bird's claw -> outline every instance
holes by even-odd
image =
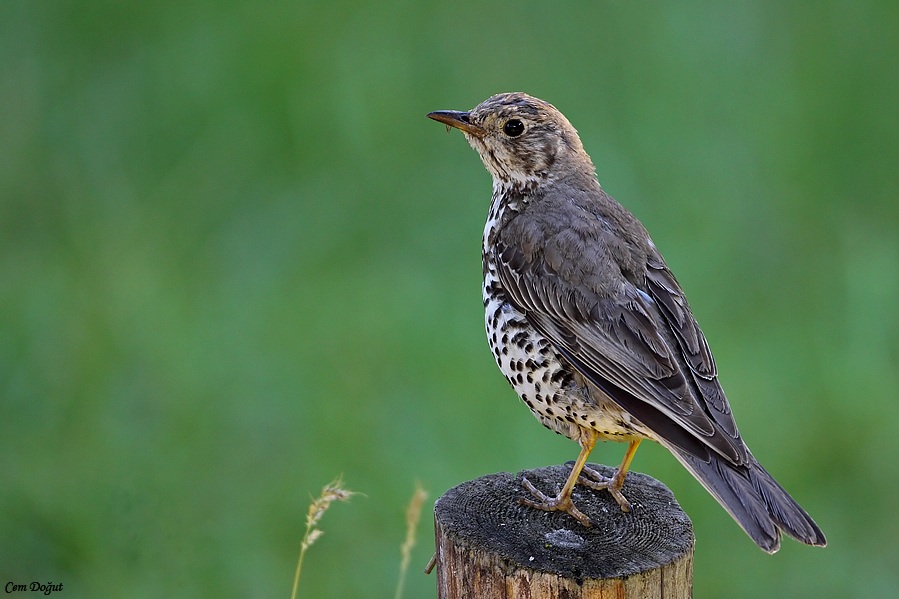
[[[561,493],[554,497],[549,497],[536,488],[527,478],[522,478],[522,484],[526,490],[538,500],[536,501],[523,498],[518,499],[520,503],[526,506],[546,511],[562,511],[573,517],[584,526],[588,528],[592,526],[591,520],[573,504],[570,495],[566,497],[562,497]]]
[[[631,504],[624,496],[621,491],[623,484],[623,476],[620,480],[617,473],[612,477],[607,477],[592,468],[585,466],[582,471],[581,475],[578,479],[578,483],[596,490],[605,490],[609,492],[619,505],[624,512],[631,512]]]

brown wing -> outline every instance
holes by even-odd
[[[741,440],[723,392],[717,380],[716,367],[704,336],[695,321],[678,284],[660,257],[650,261],[643,290],[621,278],[621,292],[614,297],[601,295],[585,286],[572,284],[552,269],[541,252],[524,253],[498,240],[493,251],[500,281],[511,300],[534,326],[588,379],[644,424],[666,440],[704,459],[710,448],[736,466],[748,460],[748,451]]]

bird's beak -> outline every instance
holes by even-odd
[[[476,137],[482,137],[485,132],[482,128],[470,122],[470,113],[457,111],[442,110],[429,113],[427,117],[444,124],[448,127],[453,127]]]

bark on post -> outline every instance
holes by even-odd
[[[624,514],[609,493],[578,486],[573,495],[577,506],[594,521],[594,527],[586,528],[565,513],[540,511],[520,505],[517,499],[527,495],[520,482],[523,475],[546,494],[556,494],[570,470],[570,464],[525,471],[518,474],[498,473],[463,483],[444,494],[435,504],[435,528],[438,599],[506,599],[517,598],[614,599],[685,598],[692,597],[693,525],[665,485],[642,473],[629,472],[622,491],[632,504],[632,511]],[[611,476],[613,469],[592,464],[592,468]]]

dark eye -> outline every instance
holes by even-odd
[[[518,119],[514,119],[507,120],[503,127],[503,130],[506,135],[510,137],[516,137],[522,134],[524,130],[524,124]]]

